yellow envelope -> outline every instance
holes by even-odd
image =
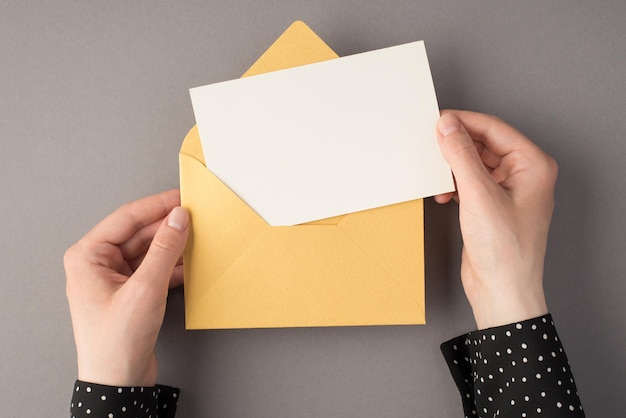
[[[184,257],[186,329],[201,329],[425,324],[424,297],[423,205],[422,199],[293,226],[271,227],[212,173],[206,166],[197,127],[193,126],[185,138],[180,151],[181,200],[191,217],[191,230]],[[303,22],[294,22],[243,76],[248,76],[336,58],[336,54]]]

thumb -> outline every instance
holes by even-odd
[[[467,131],[456,116],[449,114],[445,114],[440,117],[437,126],[437,135],[441,151],[444,157],[450,166],[454,175],[458,191],[460,196],[465,193],[486,191],[486,186],[493,182],[480,157],[472,139]]]
[[[147,280],[150,287],[167,289],[172,272],[178,261],[184,249],[188,234],[188,228],[189,220],[187,212],[183,207],[174,207],[157,231],[147,252],[141,264],[137,269],[134,275],[138,280],[142,281]]]

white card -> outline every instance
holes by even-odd
[[[293,225],[426,197],[455,190],[451,173],[437,145],[436,128],[439,111],[424,44],[420,41],[260,75],[194,88],[190,92],[207,168],[272,226]]]

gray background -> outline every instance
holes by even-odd
[[[304,20],[341,56],[421,39],[425,40],[441,107],[465,108],[497,114],[526,133],[560,162],[556,210],[549,244],[546,275],[548,301],[568,353],[588,417],[619,416],[626,408],[625,254],[626,240],[624,233],[626,133],[626,3],[622,1],[254,1],[12,2],[0,0],[0,252],[2,258],[0,304],[0,360],[1,364],[0,403],[3,417],[67,416],[76,367],[71,325],[64,293],[63,252],[101,218],[126,201],[178,186],[178,147],[194,120],[188,93],[190,87],[239,77],[294,19]],[[473,320],[458,279],[460,244],[455,205],[439,206],[431,200],[426,202],[427,326],[217,331],[184,332],[182,290],[172,293],[159,348],[162,382],[181,386],[183,393],[178,414],[183,417],[322,417],[460,417],[460,399],[438,350],[439,342],[473,329]]]

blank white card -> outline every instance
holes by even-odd
[[[420,41],[303,66],[195,88],[190,92],[207,167],[212,172],[272,226],[292,225],[430,196],[455,190],[451,173],[437,146],[436,129],[439,111],[424,44]]]

